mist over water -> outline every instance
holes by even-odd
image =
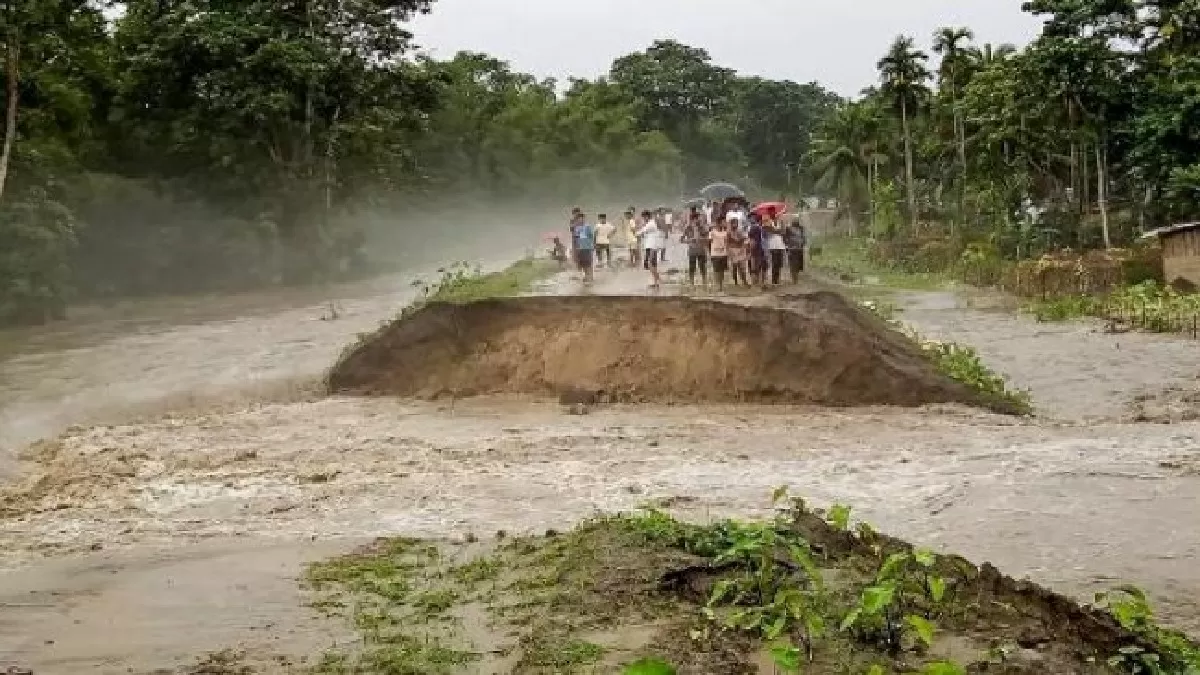
[[[516,200],[488,207],[480,204],[431,208],[416,205],[404,212],[365,212],[358,215],[365,238],[364,255],[377,276],[361,281],[222,294],[130,299],[73,307],[67,320],[43,326],[0,331],[0,476],[12,474],[17,449],[74,425],[115,424],[167,412],[239,406],[258,401],[291,399],[315,394],[319,379],[346,344],[392,317],[417,296],[416,281],[437,279],[439,267],[458,261],[477,263],[486,270],[501,268],[514,259],[545,249],[544,233],[564,230],[570,203],[544,207]],[[583,201],[578,204],[593,214],[605,207]],[[627,207],[614,204],[609,210],[615,212]]]

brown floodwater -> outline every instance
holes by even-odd
[[[457,536],[567,528],[590,515],[657,504],[696,520],[767,513],[771,489],[784,483],[819,506],[842,501],[882,529],[939,550],[955,551],[1087,599],[1093,591],[1128,581],[1148,588],[1170,622],[1200,634],[1200,537],[1191,525],[1200,515],[1200,423],[1132,424],[1126,412],[1133,397],[1161,387],[1195,387],[1200,342],[1137,334],[1107,335],[1090,323],[1042,325],[1018,315],[972,309],[951,293],[897,295],[904,319],[929,336],[975,343],[986,360],[1033,394],[1040,416],[1021,420],[956,407],[827,409],[781,406],[619,406],[571,416],[551,401],[499,398],[441,403],[318,396],[312,385],[354,334],[372,329],[412,298],[413,273],[327,289],[146,303],[80,312],[72,322],[0,336],[0,427],[10,455],[35,437],[59,436],[22,451],[21,472],[0,495],[7,514],[0,524],[0,668],[12,660],[42,673],[120,672],[175,668],[206,651],[241,645],[270,672],[285,672],[273,658],[316,654],[344,635],[306,609],[296,583],[302,564],[380,535]],[[648,279],[640,270],[601,270],[590,287],[566,273],[539,289],[549,293],[643,293]],[[341,309],[338,320],[322,320],[334,298]],[[671,284],[662,293],[706,293]]]
[[[360,333],[372,331],[416,297],[415,281],[437,279],[439,263],[429,263],[408,271],[361,282],[293,289],[277,289],[228,295],[130,300],[73,309],[70,320],[45,326],[0,331],[0,481],[13,474],[15,450],[33,441],[56,435],[71,426],[124,422],[169,411],[236,407],[254,401],[294,399],[312,394],[320,377],[344,347]],[[461,242],[450,259],[481,259],[486,268],[498,268],[537,245],[536,228],[527,236],[490,249],[480,242],[474,251],[464,251]]]

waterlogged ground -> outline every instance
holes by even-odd
[[[322,559],[379,535],[452,536],[564,529],[590,515],[655,503],[694,520],[767,513],[770,490],[785,483],[817,504],[844,502],[882,529],[937,549],[957,552],[1081,596],[1128,580],[1153,592],[1169,621],[1200,633],[1200,539],[1189,525],[1200,511],[1200,424],[1150,425],[1124,422],[1129,399],[1164,378],[1185,380],[1200,371],[1200,344],[1138,335],[1107,336],[1088,326],[1043,327],[1018,316],[964,309],[940,294],[906,296],[904,318],[929,335],[975,340],[988,360],[1032,391],[1046,416],[1024,421],[954,408],[914,411],[720,407],[616,407],[570,416],[553,402],[495,398],[440,405],[381,399],[318,398],[302,392],[206,411],[204,400],[150,422],[81,428],[23,450],[22,477],[9,484],[0,506],[0,666],[12,661],[44,673],[141,672],[180,667],[207,651],[241,646],[265,672],[298,672],[300,660],[349,637],[305,607],[296,583],[304,562]],[[10,418],[38,411],[57,421],[80,415],[101,392],[179,390],[202,381],[227,402],[240,368],[311,379],[356,331],[371,327],[404,299],[396,284],[374,299],[342,302],[357,319],[322,322],[319,303],[238,320],[197,318],[189,326],[163,324],[138,336],[114,332],[78,349],[43,344],[17,357],[21,403],[5,402]],[[640,271],[604,272],[589,292],[643,292],[646,280]],[[545,289],[565,293],[585,290],[567,278]],[[80,390],[56,413],[52,396]],[[1087,353],[1117,343],[1122,356]],[[177,382],[166,362],[182,369]]]

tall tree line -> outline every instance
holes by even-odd
[[[877,238],[954,238],[961,247],[972,241],[1006,257],[1029,256],[1062,246],[1077,249],[1129,245],[1144,228],[1200,218],[1200,4],[1190,0],[1029,0],[1022,8],[1046,20],[1040,35],[1025,48],[977,43],[970,27],[943,27],[932,33],[932,55],[918,48],[912,36],[899,36],[879,60],[879,85],[840,107],[818,133],[808,158],[821,192],[840,199],[843,215],[851,225],[870,224]]]
[[[62,315],[70,302],[100,297],[204,291],[315,281],[363,271],[364,232],[357,217],[363,210],[417,212],[450,198],[490,201],[536,197],[551,203],[685,193],[712,179],[736,179],[776,192],[799,192],[807,175],[802,169],[813,131],[841,102],[821,86],[742,77],[713,63],[706,51],[666,40],[615,61],[607,77],[561,83],[514,71],[507,63],[484,54],[462,53],[445,62],[418,55],[406,21],[433,8],[429,0],[142,0],[102,4],[86,0],[15,0],[0,7],[5,80],[3,142],[0,146],[0,324],[43,321]]]

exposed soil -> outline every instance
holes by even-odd
[[[913,406],[937,403],[986,404],[982,396],[936,372],[917,346],[835,293],[820,292],[790,297],[788,310],[679,298],[610,297],[541,297],[489,300],[467,304],[435,303],[397,321],[363,342],[339,362],[328,378],[331,392],[434,398],[506,393],[561,394],[578,391],[592,392],[598,400],[626,402],[684,402],[713,401],[800,403],[840,406],[882,405]]]

